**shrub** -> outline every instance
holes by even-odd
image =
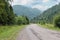
[[[18,25],[25,24],[23,25],[28,24],[29,24],[29,19],[27,17],[23,16],[17,16],[15,21],[17,25],[18,23]]]
[[[60,14],[58,17],[57,15],[54,19],[54,24],[55,26],[60,28]]]

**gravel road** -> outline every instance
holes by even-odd
[[[60,40],[60,32],[50,30],[40,27],[36,24],[31,24],[26,27],[26,28],[19,32],[17,37],[16,40]]]

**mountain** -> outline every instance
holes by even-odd
[[[36,17],[35,16],[32,20],[34,21],[31,22],[38,22],[42,23],[40,22],[45,23],[52,23],[55,16],[60,15],[60,4],[56,5],[52,7],[45,11],[41,14]]]
[[[35,17],[41,13],[41,11],[35,8],[34,9],[26,7],[27,6],[19,5],[14,5],[13,7],[14,13],[18,15],[22,15],[27,16],[29,19],[33,19],[31,18]]]

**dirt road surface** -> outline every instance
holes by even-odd
[[[24,29],[20,32],[19,32],[17,37],[16,40],[60,40],[60,32],[50,30],[40,27],[36,24],[31,24],[29,25]]]

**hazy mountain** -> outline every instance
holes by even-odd
[[[18,15],[22,15],[26,16],[30,19],[34,17],[35,17],[41,13],[41,11],[35,8],[34,9],[30,8],[20,5],[14,5],[13,7],[14,13]]]
[[[60,4],[58,5],[56,5],[43,12],[43,13],[39,15],[33,19],[31,19],[35,22],[41,22],[48,23],[52,23],[54,18],[56,15],[60,15]]]

